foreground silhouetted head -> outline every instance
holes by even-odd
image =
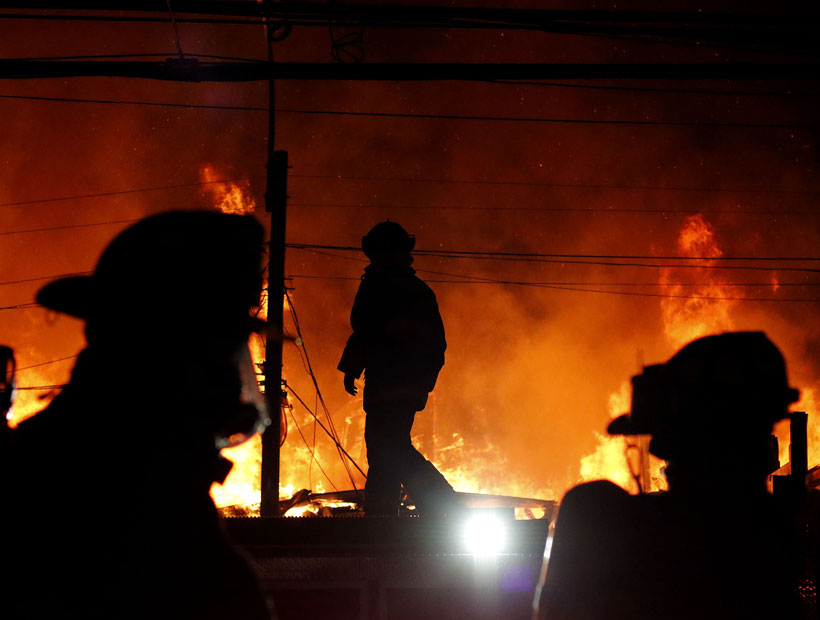
[[[362,249],[366,256],[372,260],[391,254],[410,254],[415,244],[415,236],[408,234],[402,226],[395,222],[389,220],[376,224],[362,239]]]
[[[150,397],[152,407],[194,412],[198,419],[208,419],[221,436],[232,435],[238,417],[249,422],[240,426],[258,428],[258,421],[264,417],[247,346],[249,334],[264,324],[251,316],[251,309],[259,303],[264,231],[253,217],[206,211],[175,211],[147,217],[120,233],[105,249],[92,275],[64,278],[48,284],[37,294],[37,301],[45,307],[85,320],[88,345],[72,378],[98,395],[110,383],[115,392],[131,394],[129,407],[135,408]]]
[[[634,377],[631,412],[612,420],[607,431],[614,435],[651,434],[650,452],[672,463],[704,470],[717,464],[759,462],[760,468],[753,463],[750,469],[759,472],[768,453],[768,438],[774,423],[788,416],[788,405],[798,400],[799,392],[788,384],[785,361],[777,347],[761,332],[735,332],[704,337],[689,343],[665,363],[645,367],[643,373]]]
[[[92,275],[63,278],[47,285],[37,294],[37,301],[48,308],[86,320],[90,345],[99,333],[103,338],[112,335],[134,341],[154,343],[172,334],[175,340],[184,339],[231,337],[242,331],[245,338],[253,326],[249,313],[250,308],[258,304],[261,287],[260,261],[262,256],[264,231],[253,217],[202,211],[175,211],[148,217],[123,231],[105,249]]]

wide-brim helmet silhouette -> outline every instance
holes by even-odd
[[[369,259],[386,254],[396,252],[409,254],[415,246],[415,236],[409,234],[402,226],[395,222],[389,220],[376,224],[362,239],[362,250]]]
[[[122,328],[138,329],[148,323],[151,327],[167,326],[171,329],[210,326],[212,330],[227,322],[243,322],[242,328],[259,330],[262,324],[249,316],[249,309],[258,304],[262,280],[260,267],[265,233],[254,217],[207,211],[173,211],[147,217],[121,232],[105,249],[92,275],[67,277],[51,282],[38,292],[35,300],[47,308],[97,324],[117,323]]]
[[[651,435],[659,440],[653,445],[662,446],[666,437],[688,436],[703,431],[704,425],[708,425],[708,432],[728,436],[748,431],[766,434],[774,423],[788,416],[788,405],[799,400],[799,392],[788,384],[785,361],[780,351],[763,332],[730,332],[701,338],[686,345],[664,364],[646,366],[643,373],[632,378],[633,392],[630,412],[614,419],[606,429],[610,435]]]

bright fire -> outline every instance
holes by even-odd
[[[220,182],[228,175],[218,173],[211,165],[204,165],[200,171],[204,191],[211,195],[217,209],[223,212],[243,215],[253,213],[256,205],[250,191],[250,184],[248,180],[241,180]]]
[[[731,311],[736,302],[725,298],[731,297],[722,280],[711,267],[715,264],[715,259],[723,255],[716,241],[714,227],[699,214],[687,219],[678,237],[677,246],[680,257],[690,257],[690,263],[698,267],[691,269],[680,269],[670,268],[662,270],[660,281],[669,297],[661,301],[664,330],[669,341],[676,349],[695,339],[708,334],[733,330]],[[679,284],[681,280],[688,282],[687,286]]]
[[[695,339],[708,334],[729,331],[734,328],[731,313],[734,304],[722,280],[711,267],[722,254],[715,237],[715,229],[699,214],[686,218],[677,240],[677,250],[682,259],[687,257],[694,268],[663,268],[659,280],[668,296],[660,301],[665,336],[674,350]],[[611,437],[595,432],[598,445],[595,452],[583,458],[581,465],[581,479],[585,481],[600,479],[609,479],[630,492],[638,492],[633,472],[637,473],[639,453],[636,438]],[[614,417],[629,410],[630,388],[628,383],[624,383],[619,392],[610,396],[610,415]],[[665,489],[665,480],[662,475],[662,461],[650,455],[650,490]],[[628,449],[627,441],[636,445]]]
[[[734,329],[733,312],[735,305],[717,271],[710,268],[723,253],[717,243],[714,227],[699,214],[685,220],[677,240],[678,255],[692,268],[669,267],[662,270],[658,279],[669,296],[661,301],[660,308],[664,331],[671,351],[700,336]],[[412,438],[458,491],[544,498],[555,498],[555,492],[528,479],[511,479],[505,464],[515,456],[506,456],[490,442],[480,446],[470,445],[458,432],[446,439],[433,431],[425,434],[421,416]],[[317,431],[316,422],[301,405],[291,403],[286,412],[289,436],[282,448],[280,498],[288,498],[305,486],[314,492],[362,488],[365,479],[350,465],[352,480],[339,473],[339,455],[334,444]],[[640,443],[646,450],[646,439],[615,437],[596,432],[597,449],[580,461],[580,480],[609,479],[632,493],[639,491],[636,479],[640,465]],[[212,496],[218,507],[235,507],[246,514],[258,514],[260,484],[261,441],[257,438],[223,453],[235,465],[224,485],[213,485]],[[334,414],[342,444],[366,472],[366,461],[363,438],[363,414],[360,395]],[[609,414],[614,417],[630,410],[630,385],[625,381],[619,390],[610,396]],[[649,492],[665,489],[666,483],[662,473],[663,461],[649,456]],[[242,195],[235,189],[218,194],[217,203],[221,209],[252,210],[223,197]],[[812,390],[803,390],[803,398],[794,409],[816,412],[817,400]],[[326,507],[314,505],[291,509],[289,516],[318,514]],[[262,339],[252,345],[253,361],[260,363],[265,354]],[[810,445],[820,445],[820,429],[810,427]],[[787,460],[788,441],[781,437],[781,463]],[[820,461],[820,454],[812,454],[810,463]],[[212,168],[202,174],[215,179]],[[776,274],[772,280],[773,288],[777,286]],[[328,469],[332,472],[330,479],[324,474]],[[296,486],[292,481],[307,481]]]

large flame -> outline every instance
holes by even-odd
[[[661,270],[659,281],[669,296],[662,299],[660,303],[664,332],[670,344],[676,349],[700,336],[734,329],[731,313],[734,302],[730,300],[723,282],[711,267],[722,253],[717,243],[714,227],[700,214],[686,218],[677,239],[677,249],[681,258],[688,258],[697,268],[666,268]],[[596,451],[582,459],[580,476],[582,480],[608,479],[631,492],[638,492],[637,477],[641,450],[646,450],[645,439],[642,447],[640,439],[628,440],[622,437],[610,437],[595,431],[597,443]],[[610,396],[610,415],[614,417],[630,410],[630,385],[625,382],[617,393]],[[662,461],[649,454],[649,487],[648,491],[664,489],[666,485],[662,473]]]
[[[218,173],[212,165],[204,165],[199,172],[203,183],[203,188],[212,198],[217,209],[225,213],[239,214],[244,215],[253,213],[256,205],[250,191],[250,185],[248,180],[223,181],[227,175]]]
[[[712,333],[717,333],[733,329],[731,311],[735,302],[731,300],[722,280],[711,267],[715,264],[715,259],[723,255],[716,241],[714,227],[704,219],[700,213],[686,219],[677,240],[677,248],[681,257],[689,257],[697,269],[680,269],[670,268],[662,270],[660,280],[669,296],[661,301],[664,331],[671,344],[677,348],[699,337]],[[687,287],[677,283],[676,279],[687,281]]]

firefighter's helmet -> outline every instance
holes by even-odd
[[[409,254],[415,246],[415,236],[410,234],[398,223],[389,220],[376,224],[362,239],[362,249],[366,256],[371,259],[386,254],[396,252]]]
[[[37,302],[48,308],[80,318],[94,324],[104,324],[114,320],[122,326],[136,327],[150,322],[168,324],[195,325],[213,331],[214,327],[228,322],[236,324],[235,316],[247,317],[249,308],[258,304],[262,281],[260,264],[263,250],[264,231],[252,216],[231,215],[210,211],[174,211],[150,216],[127,228],[114,238],[102,254],[93,274],[62,278],[46,285],[37,294]]]
[[[667,456],[665,446],[671,444],[675,438],[685,439],[703,432],[724,436],[769,433],[774,423],[788,416],[788,405],[798,400],[799,392],[788,384],[785,361],[780,351],[763,332],[731,332],[701,338],[689,343],[665,363],[645,367],[643,373],[632,378],[633,393],[630,412],[613,420],[607,430],[612,435],[653,435],[653,453],[662,458]]]

